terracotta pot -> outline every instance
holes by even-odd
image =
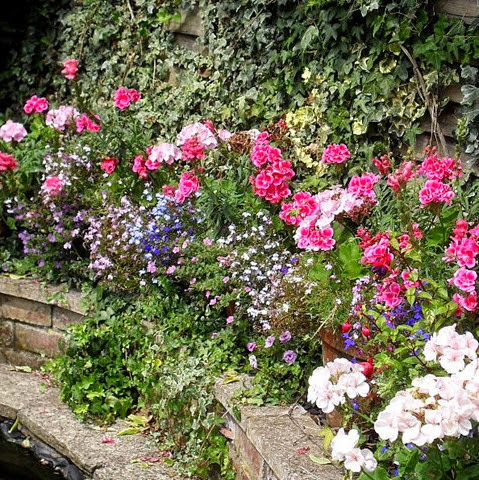
[[[338,358],[346,358],[350,360],[354,357],[359,361],[367,361],[367,357],[355,347],[345,348],[344,339],[340,329],[334,331],[327,328],[322,328],[319,333],[322,343],[322,353],[323,365]]]

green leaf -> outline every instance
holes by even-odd
[[[300,46],[302,50],[306,50],[311,44],[314,39],[318,37],[319,33],[317,26],[311,25],[305,32],[301,40],[300,45]]]
[[[145,428],[135,427],[129,427],[118,432],[117,435],[118,436],[137,435],[135,434],[141,433],[144,429]]]
[[[315,455],[311,454],[310,453],[309,457],[313,462],[318,464],[321,465],[325,465],[333,463],[331,461],[331,460],[325,457],[319,457]]]

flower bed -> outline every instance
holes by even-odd
[[[58,379],[62,397],[79,417],[109,420],[136,412],[148,414],[149,424],[131,428],[151,431],[163,456],[185,473],[203,478],[215,474],[232,479],[224,420],[215,401],[215,379],[224,373],[226,382],[236,382],[241,372],[253,375],[250,387],[235,394],[235,402],[256,405],[289,403],[307,400],[325,414],[339,413],[342,428],[336,433],[323,428],[324,445],[333,449],[330,457],[307,456],[308,461],[325,465],[340,461],[348,471],[379,480],[397,473],[404,477],[474,475],[479,454],[477,438],[477,262],[479,243],[477,180],[460,158],[446,156],[430,145],[422,158],[400,157],[345,144],[322,142],[309,150],[309,164],[296,160],[298,138],[291,117],[273,122],[261,130],[229,131],[204,118],[180,127],[173,136],[151,129],[141,110],[147,99],[132,85],[118,86],[109,99],[88,106],[76,86],[82,63],[69,57],[59,73],[77,94],[68,104],[50,104],[48,99],[34,95],[24,103],[25,125],[11,121],[0,127],[0,163],[2,210],[8,230],[0,249],[3,271],[16,275],[31,274],[83,288],[91,310],[66,333],[64,354],[48,365]],[[5,357],[24,349],[55,354],[61,325],[59,306],[46,302],[28,303],[2,298]],[[351,357],[332,359],[331,349],[320,350],[326,331],[336,354]]]

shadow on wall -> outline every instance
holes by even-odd
[[[41,39],[41,36],[45,34],[51,26],[48,16],[39,14],[39,9],[54,11],[73,2],[70,0],[47,0],[39,2],[38,0],[16,0],[12,2],[4,2],[0,15],[0,90],[5,87],[6,77],[6,71],[9,67],[10,63],[21,54],[23,43],[32,32]],[[8,99],[0,98],[0,112],[9,106]],[[20,75],[19,71],[16,75]]]

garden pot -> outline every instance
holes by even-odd
[[[322,344],[322,353],[323,365],[338,358],[346,358],[351,361],[354,358],[361,362],[367,361],[367,357],[365,353],[354,347],[345,348],[344,339],[340,329],[334,331],[328,328],[322,328],[319,333]]]

